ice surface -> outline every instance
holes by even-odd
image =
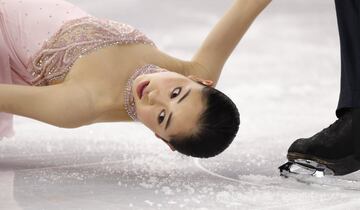
[[[326,186],[305,184],[279,177],[277,167],[284,162],[287,149],[295,139],[310,136],[332,123],[336,119],[335,112],[338,98],[340,81],[339,42],[333,1],[299,1],[278,0],[273,2],[254,23],[224,67],[218,87],[233,98],[241,113],[241,124],[239,133],[234,142],[223,154],[207,160],[188,158],[171,151],[142,125],[134,123],[101,123],[74,129],[63,129],[21,117],[15,117],[16,137],[0,142],[0,210],[22,209],[203,209],[360,209],[360,191],[343,189],[338,183],[351,183],[359,187],[360,177],[359,172],[335,179],[325,180]],[[163,50],[176,57],[189,60],[211,28],[230,4],[231,0],[188,0],[184,1],[176,0],[107,0],[97,1],[71,0],[76,4],[95,15],[128,23],[142,30]]]

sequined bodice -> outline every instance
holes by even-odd
[[[69,71],[76,60],[83,55],[90,53],[97,49],[116,44],[123,44],[140,43],[149,44],[155,46],[155,44],[142,33],[138,30],[129,25],[106,19],[102,19],[90,16],[72,20],[65,22],[59,30],[43,44],[42,48],[33,56],[28,65],[28,69],[34,79],[31,81],[31,85],[40,86],[48,85],[51,81],[56,80],[63,79]]]

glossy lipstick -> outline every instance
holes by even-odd
[[[146,81],[142,82],[137,86],[136,91],[139,98],[140,99],[142,98],[143,94],[143,92],[146,87],[150,82],[151,81]]]

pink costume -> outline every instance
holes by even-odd
[[[9,84],[41,86],[51,85],[53,81],[60,81],[64,79],[76,59],[99,48],[111,45],[118,44],[143,43],[155,46],[156,45],[138,30],[129,25],[106,19],[102,19],[94,17],[75,6],[67,2],[60,0],[0,0],[0,83]],[[0,141],[4,136],[9,137],[14,136],[13,121],[13,115],[8,113],[0,113]]]

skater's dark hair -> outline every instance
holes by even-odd
[[[197,131],[189,135],[175,136],[170,139],[169,142],[178,152],[190,156],[202,158],[208,158],[217,155],[225,150],[231,143],[235,137],[238,131],[240,122],[239,114],[238,110],[232,100],[223,93],[216,89],[208,86],[205,86],[202,90],[202,97],[204,101],[204,109],[198,120],[197,127],[198,125]]]

